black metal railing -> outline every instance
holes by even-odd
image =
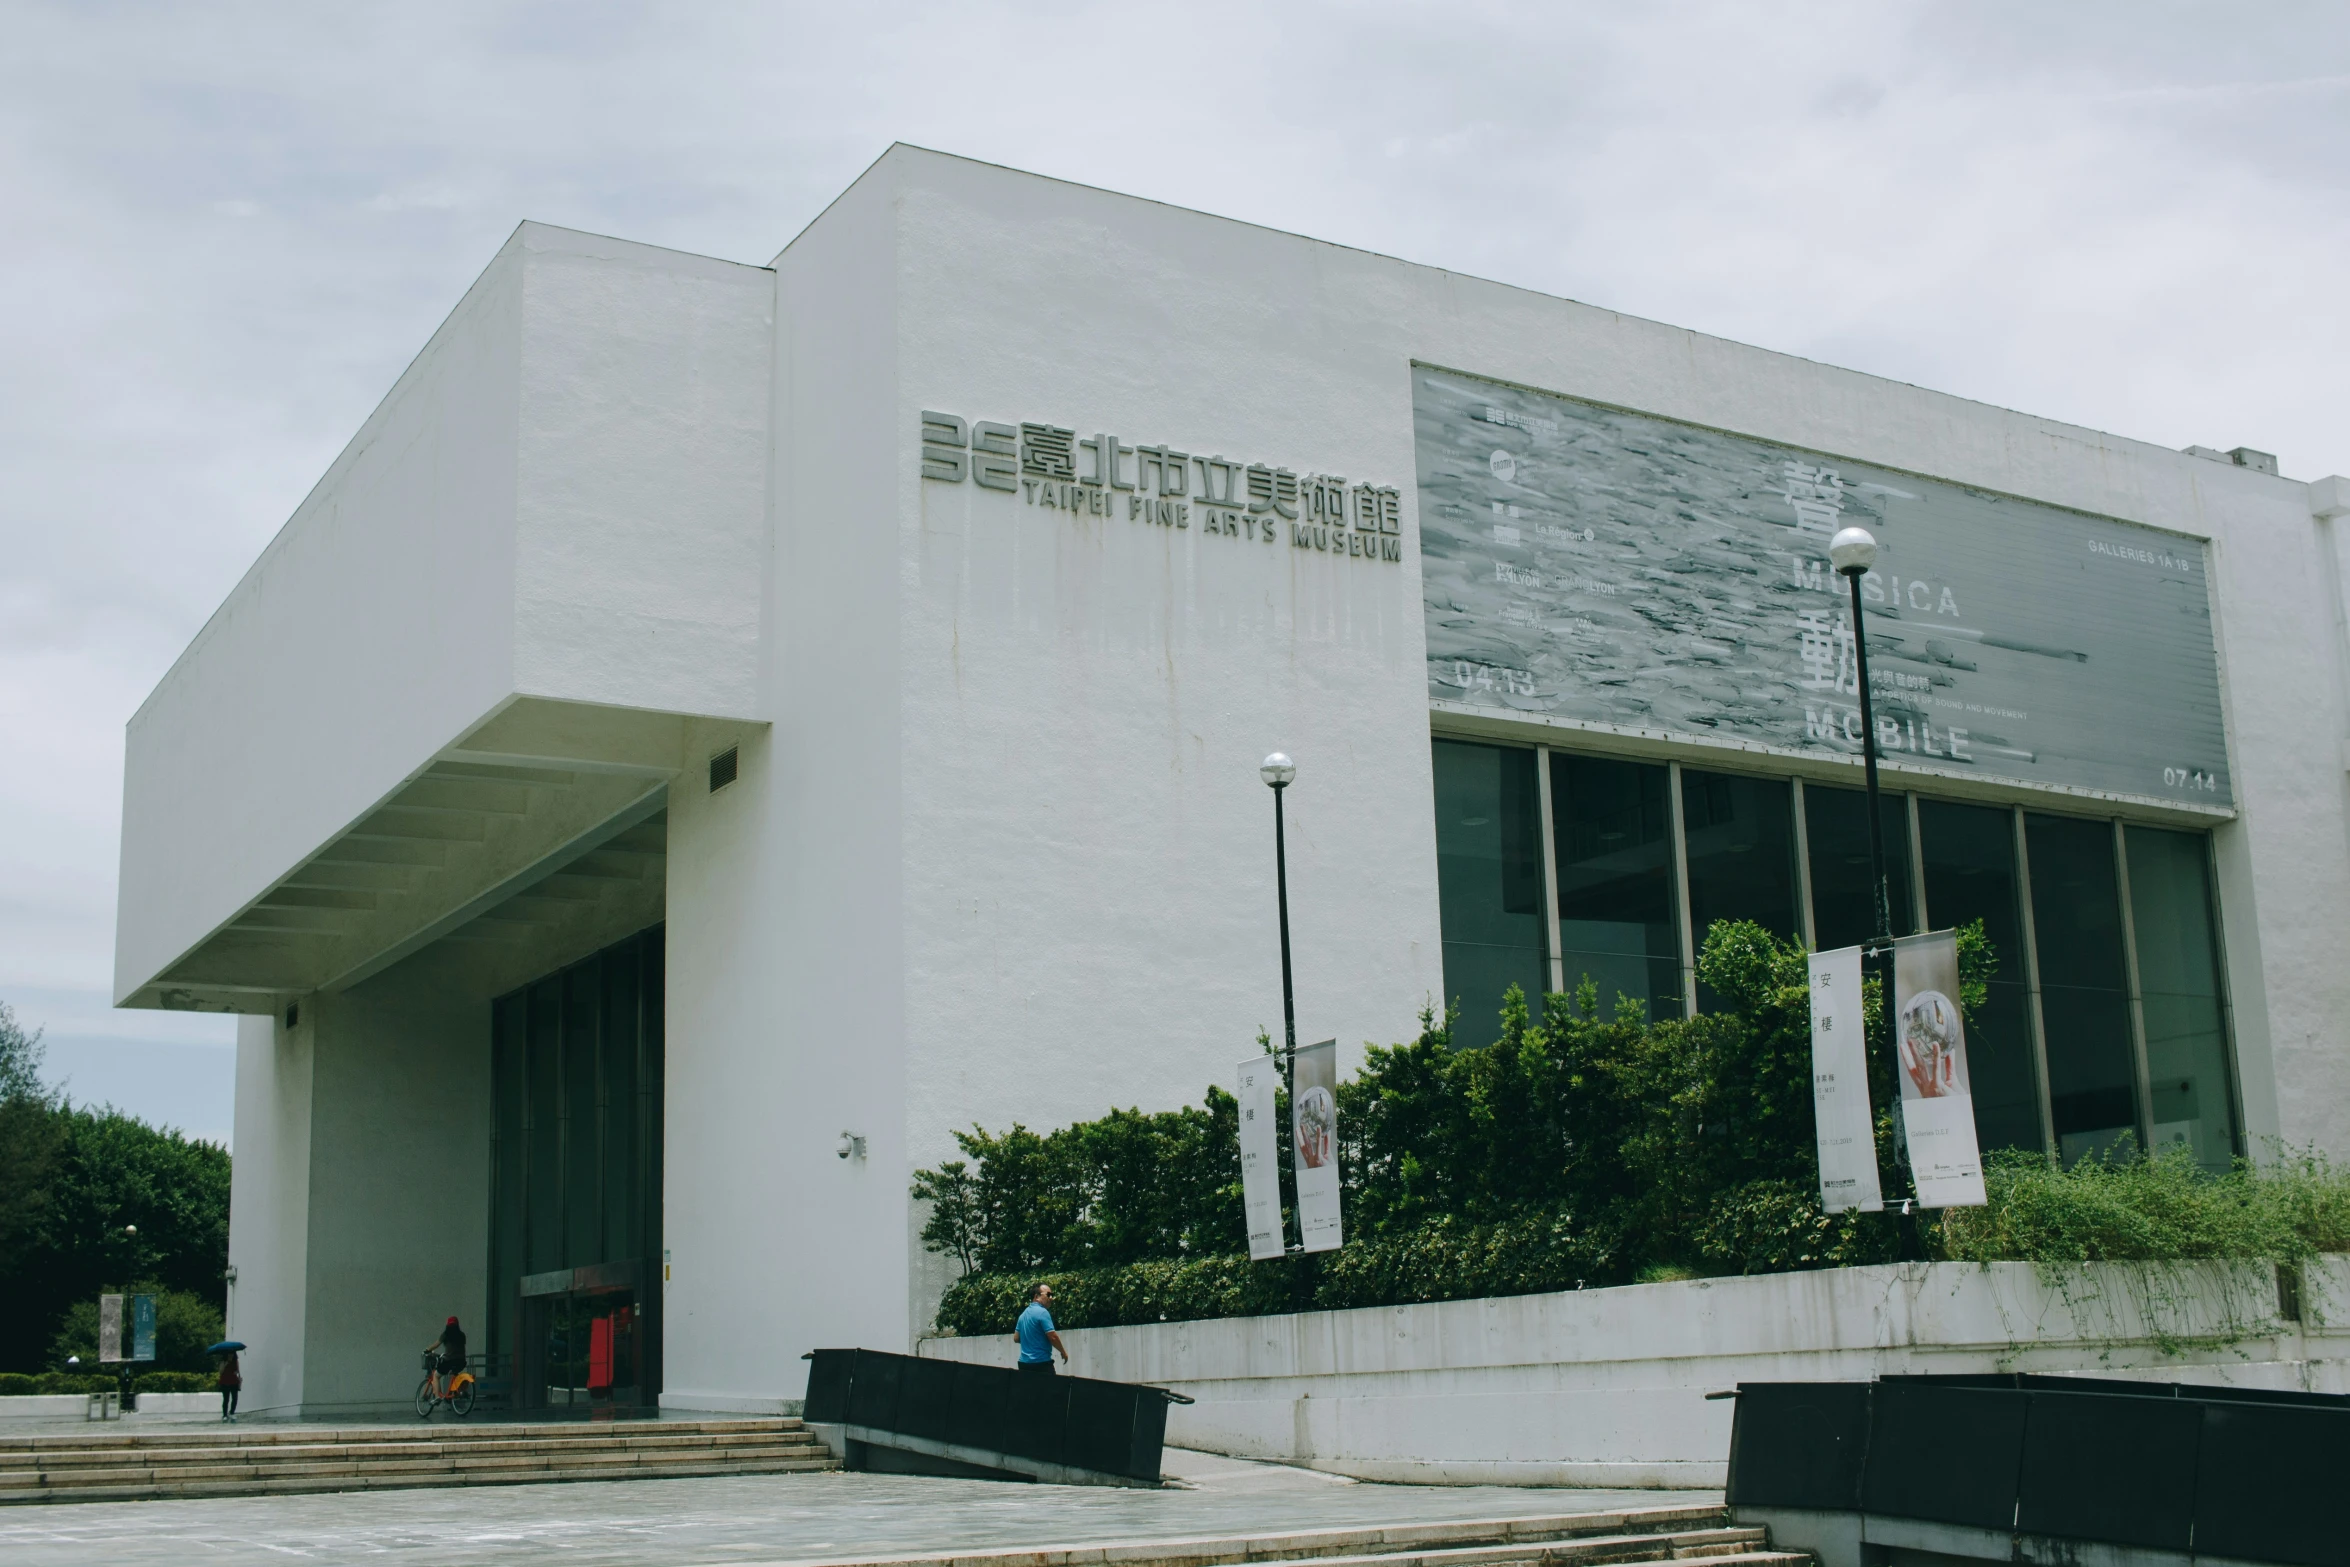
[[[840,1424],[865,1433],[861,1440],[941,1452],[985,1466],[988,1454],[1017,1461],[1005,1468],[1030,1470],[1046,1466],[1154,1483],[1158,1480],[1168,1404],[1190,1399],[1160,1388],[1061,1375],[1024,1374],[1010,1369],[861,1349],[813,1350],[804,1413],[809,1421]]]
[[[2337,1488],[2350,1470],[2350,1396],[2026,1374],[1881,1378],[1873,1383],[1741,1383],[1729,1465],[1728,1500],[1734,1507],[1838,1512],[2026,1536],[2312,1567],[2342,1564],[2350,1505]]]

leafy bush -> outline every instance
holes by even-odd
[[[1251,1264],[1245,1254],[1191,1259],[1147,1260],[1104,1269],[968,1275],[948,1290],[937,1316],[940,1329],[960,1334],[1008,1333],[1036,1281],[1052,1285],[1056,1325],[1073,1328],[1191,1320],[1571,1290],[1605,1275],[1613,1265],[1561,1212],[1529,1214],[1491,1224],[1474,1225],[1446,1216],[1386,1239],[1354,1242],[1335,1252]]]
[[[2027,1260],[2047,1264],[2091,1262],[2267,1261],[2289,1266],[2324,1252],[2350,1250],[2350,1171],[2337,1171],[2315,1151],[2285,1156],[2268,1172],[2241,1163],[2227,1175],[2210,1175],[2183,1149],[2170,1149],[2145,1159],[2127,1155],[2082,1161],[2068,1171],[2055,1167],[2043,1156],[2008,1151],[1986,1158],[1986,1207],[1946,1210],[1938,1226],[1939,1253],[1955,1261]]]
[[[1896,1260],[1906,1241],[1894,1215],[1821,1212],[1812,1099],[1808,971],[1804,950],[1750,923],[1719,922],[1708,931],[1697,974],[1725,1009],[1691,1019],[1652,1020],[1626,999],[1605,1010],[1591,982],[1531,1004],[1514,986],[1503,999],[1500,1038],[1481,1049],[1454,1049],[1451,1017],[1423,1013],[1417,1039],[1368,1051],[1361,1074],[1338,1087],[1348,1245],[1336,1252],[1251,1265],[1243,1254],[1235,1103],[1212,1088],[1204,1106],[1150,1117],[1132,1109],[1049,1133],[959,1134],[967,1156],[916,1176],[915,1193],[933,1204],[923,1240],[962,1259],[968,1272],[943,1298],[937,1325],[965,1334],[1007,1332],[1034,1281],[1050,1281],[1061,1326],[1099,1326],[1521,1294],[1625,1282],[1846,1266]],[[2266,1259],[2288,1264],[2320,1251],[2350,1250],[2350,1181],[2313,1154],[2213,1179],[2182,1155],[2090,1161],[2065,1172],[2037,1154],[1993,1153],[1986,1166],[1990,1205],[1921,1226],[1910,1254],[1983,1261]],[[1958,932],[1962,1006],[1982,1006],[1997,960],[1978,923]],[[1895,1165],[1892,1064],[1874,1051],[1870,1066],[1880,1168]],[[1883,1019],[1877,979],[1864,981],[1864,1014],[1873,1036]]]

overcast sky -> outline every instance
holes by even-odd
[[[225,1019],[108,1011],[123,723],[515,226],[524,217],[763,264],[894,139],[909,141],[1448,267],[2153,442],[2269,449],[2296,478],[2349,471],[2350,9],[2338,4],[1497,4],[788,4],[138,5],[0,3],[0,995],[49,1034],[51,1071],[76,1093],[226,1139],[233,1026]]]

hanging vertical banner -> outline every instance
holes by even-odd
[[[1862,953],[1858,945],[1810,955],[1809,972],[1815,1114],[1822,1206],[1830,1214],[1849,1210],[1878,1211],[1883,1207],[1867,1078],[1862,996]]]
[[[124,1297],[119,1294],[102,1294],[99,1299],[98,1357],[101,1363],[115,1363],[123,1360]]]
[[[1336,1042],[1333,1038],[1302,1049],[1296,1052],[1292,1090],[1294,1174],[1302,1250],[1309,1252],[1332,1250],[1343,1244],[1336,1129],[1337,1111],[1335,1092],[1337,1084]]]
[[[151,1294],[138,1294],[130,1296],[132,1345],[126,1360],[145,1362],[156,1360],[156,1297]]]
[[[1261,1054],[1238,1064],[1236,1089],[1244,1211],[1251,1261],[1281,1258],[1285,1245],[1278,1171],[1276,1088],[1280,1074],[1276,1057]]]
[[[1984,1205],[1986,1200],[1958,995],[1960,988],[1955,932],[1948,930],[1898,939],[1895,943],[1895,1004],[1897,1063],[1906,1139],[1920,1206],[1930,1208]]]

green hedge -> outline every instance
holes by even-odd
[[[0,1396],[75,1394],[114,1390],[120,1385],[115,1376],[56,1372],[32,1374],[0,1372]],[[215,1375],[195,1372],[153,1371],[137,1375],[133,1380],[134,1390],[141,1393],[203,1392],[216,1390]]]
[[[1442,1216],[1403,1234],[1355,1241],[1333,1253],[1253,1264],[1243,1255],[1138,1262],[1109,1268],[969,1274],[948,1290],[936,1316],[942,1332],[975,1336],[1009,1332],[1034,1282],[1051,1284],[1058,1327],[1100,1327],[1544,1293],[1616,1282],[1625,1276],[1618,1245],[1559,1209],[1482,1225]],[[1987,1206],[1947,1211],[1920,1234],[1925,1253],[1935,1260],[2038,1263],[2235,1260],[2293,1264],[2323,1253],[2350,1253],[2350,1177],[2311,1152],[2284,1157],[2267,1169],[2210,1176],[2179,1150],[2151,1159],[2091,1160],[2065,1171],[2037,1156],[2001,1153],[1987,1162]],[[1697,1233],[1702,1267],[1649,1266],[1640,1279],[1803,1270],[1895,1261],[1894,1224],[1882,1215],[1825,1216],[1812,1193],[1789,1182],[1761,1181],[1728,1192]]]
[[[940,1329],[972,1335],[1008,1332],[1036,1281],[1052,1285],[1056,1325],[1072,1328],[1205,1319],[1570,1290],[1605,1280],[1613,1270],[1613,1257],[1560,1211],[1475,1226],[1447,1216],[1395,1238],[1353,1243],[1333,1253],[1252,1264],[1244,1254],[1188,1259],[1148,1260],[1114,1267],[1029,1274],[973,1273],[949,1288],[937,1314]]]

